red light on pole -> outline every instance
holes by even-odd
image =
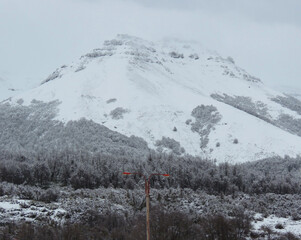
[[[131,173],[127,172],[123,172],[123,175],[131,175]]]

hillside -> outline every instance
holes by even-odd
[[[77,61],[69,65],[62,66],[56,70],[38,87],[21,93],[3,103],[1,107],[3,112],[10,112],[7,108],[22,109],[40,109],[31,115],[31,119],[35,116],[35,127],[39,125],[41,111],[50,111],[46,105],[45,109],[35,108],[38,104],[53,102],[57,103],[48,121],[54,121],[59,124],[84,118],[127,137],[136,136],[139,141],[147,143],[148,147],[160,152],[172,152],[178,155],[189,154],[214,159],[220,162],[242,162],[256,160],[268,157],[289,155],[293,157],[301,153],[301,101],[268,88],[261,81],[236,65],[231,57],[225,58],[192,42],[168,41],[155,43],[125,35],[118,35],[115,39],[104,42],[103,46],[84,55]],[[40,135],[34,135],[30,139],[35,138],[33,145],[38,143],[43,136],[47,135],[52,128],[45,128]],[[60,139],[60,135],[51,134],[52,142]],[[11,115],[1,117],[4,122],[10,122]],[[91,138],[102,137],[91,131]],[[9,150],[11,142],[5,145]],[[93,140],[87,139],[87,144]],[[3,124],[2,129],[8,128]]]

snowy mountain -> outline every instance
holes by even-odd
[[[296,155],[301,153],[301,102],[292,97],[267,88],[261,80],[251,75],[236,65],[232,57],[224,58],[194,42],[168,41],[154,43],[126,35],[118,35],[115,40],[105,41],[102,46],[83,56],[77,61],[69,65],[62,66],[53,72],[40,86],[20,94],[4,102],[14,106],[30,106],[38,100],[44,102],[58,101],[55,120],[65,123],[86,118],[128,137],[133,135],[145,140],[150,148],[166,152],[172,151],[176,154],[190,154],[215,159],[219,162],[244,162],[272,156]]]

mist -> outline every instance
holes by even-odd
[[[205,47],[216,51],[225,56],[232,56],[237,64],[252,74],[260,78],[266,85],[277,88],[285,86],[295,89],[301,88],[300,78],[301,74],[301,15],[297,13],[301,8],[301,2],[293,0],[284,2],[279,0],[271,2],[266,0],[244,1],[233,0],[227,1],[197,1],[163,0],[159,1],[139,0],[59,0],[30,0],[26,1],[16,0],[1,0],[0,7],[0,77],[22,86],[34,83],[39,83],[58,67],[64,64],[69,64],[91,50],[101,46],[103,41],[115,37],[118,33],[133,35],[152,41],[160,40],[167,37],[198,41]]]

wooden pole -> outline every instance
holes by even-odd
[[[143,176],[145,180],[145,185],[146,203],[146,230],[147,240],[150,240],[150,217],[149,219],[150,211],[150,178],[154,175],[160,175],[165,177],[169,177],[169,174],[164,174],[154,173],[149,176],[147,180],[146,176],[140,173],[137,173],[123,172],[123,175],[131,175],[131,174]]]
[[[149,214],[150,210],[149,207],[150,199],[149,192],[146,196],[146,223],[147,227],[146,225],[147,230],[146,228],[147,236],[147,240],[150,240],[150,225]]]

